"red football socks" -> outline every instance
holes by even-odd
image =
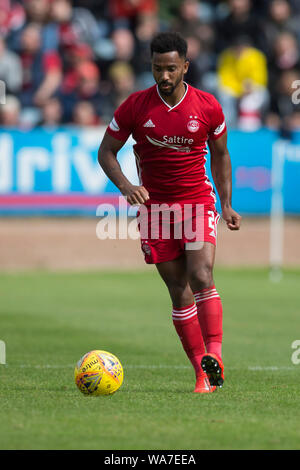
[[[200,326],[197,315],[197,307],[195,303],[182,308],[173,308],[172,315],[173,323],[187,355],[195,370],[196,377],[201,377],[204,373],[201,367],[201,360],[205,350],[204,343]]]
[[[220,297],[214,286],[194,293],[198,311],[198,317],[202,332],[206,349],[208,353],[213,353],[222,358],[222,305]]]

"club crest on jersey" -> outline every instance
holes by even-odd
[[[198,131],[200,126],[199,122],[194,119],[191,119],[187,124],[187,128],[190,132],[194,133]]]

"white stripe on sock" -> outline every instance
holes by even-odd
[[[196,315],[197,315],[197,307],[195,303],[192,307],[185,309],[180,310],[176,309],[173,309],[172,314],[172,318],[175,320],[185,320],[191,318]]]
[[[217,290],[216,289],[212,289],[204,292],[197,292],[193,295],[196,296],[201,297],[206,296],[212,293],[217,293]]]
[[[212,295],[202,298],[196,298],[196,303],[202,302],[208,300],[209,300],[213,298],[220,298],[219,294],[212,294]]]
[[[196,306],[195,303],[191,306],[192,307],[181,309],[174,309],[173,307],[173,312],[181,314],[182,313],[186,313],[194,310]]]
[[[172,315],[173,320],[180,321],[186,320],[191,318],[195,316],[197,316],[197,311],[191,314],[189,314],[185,316],[180,315],[178,316]]]

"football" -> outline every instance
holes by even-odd
[[[75,383],[81,392],[86,395],[98,396],[101,395],[109,395],[114,393],[121,387],[123,380],[123,368],[118,358],[111,353],[101,350],[92,350],[84,355],[77,363],[75,367]]]

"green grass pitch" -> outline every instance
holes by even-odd
[[[0,449],[145,449],[149,450],[204,449],[300,449],[300,366],[291,362],[293,340],[300,340],[299,301],[300,271],[286,271],[283,280],[277,284],[269,283],[267,270],[215,270],[215,282],[223,301],[224,315],[224,345],[225,381],[224,388],[210,395],[193,394],[194,375],[172,325],[170,300],[166,289],[154,269],[150,268],[146,272],[90,273],[44,273],[0,274],[0,339],[6,342],[6,365],[0,365]],[[73,373],[75,363],[82,355],[92,349],[105,349],[118,356],[124,367],[125,376],[123,385],[116,394],[106,397],[86,397],[79,392],[74,384]]]

